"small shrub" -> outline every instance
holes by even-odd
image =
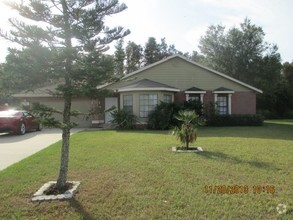
[[[131,129],[135,128],[136,122],[137,122],[137,118],[132,112],[126,111],[123,109],[119,110],[114,110],[111,114],[113,118],[113,119],[111,122],[111,124],[115,126],[115,128],[124,129]]]
[[[148,126],[150,129],[165,130],[175,126],[178,124],[177,120],[175,120],[174,115],[176,115],[178,112],[180,108],[180,106],[174,103],[167,103],[161,102],[160,104],[156,106],[154,110],[151,112],[150,113],[148,117]]]
[[[158,105],[155,108],[149,115],[148,118],[148,126],[150,129],[163,130],[169,129],[171,128],[179,125],[179,121],[175,118],[179,111],[183,110],[194,111],[197,115],[202,116],[203,112],[203,106],[201,102],[199,101],[193,100],[189,100],[191,101],[184,102],[184,104],[183,105],[179,105],[174,103],[166,103],[162,102]]]
[[[190,101],[185,101],[183,106],[183,110],[194,111],[197,115],[202,116],[203,114],[203,105],[201,101],[193,100],[188,100]]]
[[[189,144],[194,142],[197,138],[197,133],[196,126],[205,124],[204,123],[203,120],[203,118],[199,116],[194,112],[196,111],[180,111],[176,117],[176,119],[182,123],[180,127],[175,127],[174,129],[174,133],[180,141],[183,145],[184,144],[186,149],[188,149],[189,148]]]

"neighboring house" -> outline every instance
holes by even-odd
[[[118,82],[98,87],[100,89],[107,89],[113,91],[113,97],[106,97],[101,100],[91,100],[84,98],[74,99],[73,104],[73,108],[85,112],[93,106],[98,106],[106,110],[114,106],[120,109],[125,109],[134,113],[138,118],[139,123],[143,124],[147,123],[148,115],[160,102],[171,102],[182,103],[189,100],[199,100],[205,105],[212,103],[216,103],[218,113],[223,115],[228,114],[256,114],[256,93],[262,93],[261,90],[221,73],[198,64],[180,55],[174,55],[124,76]],[[27,102],[31,102],[39,100],[42,103],[54,106],[61,107],[63,99],[50,96],[46,90],[50,90],[50,88],[43,88],[33,93],[17,94],[14,96],[22,99]],[[112,118],[109,111],[99,118],[87,122],[82,118],[76,119],[80,126],[90,126],[95,122],[109,124]]]

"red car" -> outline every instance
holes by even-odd
[[[39,131],[41,130],[41,124],[37,121],[35,117],[28,112],[27,111],[17,110],[8,110],[4,111],[0,111],[0,133],[3,132],[11,132],[16,133],[22,135],[26,133],[28,131],[33,129]]]

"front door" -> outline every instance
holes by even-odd
[[[116,97],[109,97],[105,98],[105,110],[107,110],[113,107],[113,106],[117,108],[118,108],[118,98]],[[109,124],[112,119],[113,119],[111,115],[111,112],[106,112],[105,115],[105,123],[108,124]]]

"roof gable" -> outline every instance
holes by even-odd
[[[195,67],[199,68],[212,74],[216,76],[231,82],[246,88],[247,89],[252,90],[259,93],[262,93],[262,91],[254,87],[236,79],[214,70],[199,64],[184,57],[185,56],[177,55],[173,55],[171,56],[166,58],[162,60],[142,68],[127,75],[121,78],[121,81],[125,81],[133,79],[137,79],[135,78],[149,71],[153,68],[156,68],[162,64],[166,63],[172,60],[177,58],[178,59],[186,62]],[[141,76],[141,78],[145,78],[147,77]],[[222,86],[220,85],[219,85],[217,86]]]

